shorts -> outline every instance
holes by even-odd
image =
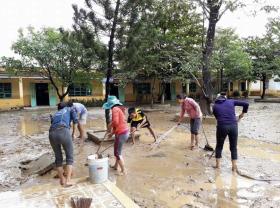
[[[83,125],[86,125],[87,116],[87,112],[85,112],[79,115],[79,123]]]
[[[201,118],[193,118],[195,119],[190,119],[190,128],[191,134],[198,135],[199,130],[200,128],[201,122]]]
[[[120,161],[120,157],[122,153],[122,148],[124,143],[128,140],[129,136],[129,135],[128,131],[125,132],[119,135],[115,135],[114,148],[114,155],[118,161],[119,159]]]
[[[132,121],[131,123],[131,127],[133,127],[137,128],[139,124],[140,124],[144,121],[142,120],[138,120],[140,121]],[[150,127],[150,124],[148,120],[146,120],[146,121],[142,126],[142,128],[145,128]]]

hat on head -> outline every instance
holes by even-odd
[[[116,96],[108,96],[107,101],[107,102],[103,104],[102,108],[107,110],[110,109],[115,105],[123,105]]]

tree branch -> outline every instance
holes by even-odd
[[[221,11],[219,17],[218,18],[218,22],[221,18],[225,13],[225,12],[231,8],[231,6],[235,5],[239,0],[235,0],[235,1],[229,4],[225,7],[223,11]],[[221,3],[222,6],[223,0],[221,0],[220,4]]]
[[[52,77],[51,71],[47,66],[46,70],[47,69],[49,76],[48,77],[54,87],[55,87],[57,94],[61,100],[61,96],[59,90]]]
[[[204,12],[209,14],[210,12],[210,11],[207,7],[204,1],[202,0],[193,0],[199,3],[202,7]]]

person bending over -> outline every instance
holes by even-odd
[[[147,118],[147,117],[141,109],[132,107],[134,108],[129,108],[128,111],[129,116],[128,117],[128,123],[130,123],[130,131],[132,139],[133,144],[135,144],[135,132],[140,128],[147,128],[150,132],[154,139],[154,142],[156,142],[156,136],[152,128],[151,127],[150,123]]]
[[[78,118],[78,129],[80,133],[81,134],[77,137],[81,139],[82,142],[86,137],[86,132],[85,127],[87,119],[88,112],[86,108],[83,104],[79,103],[74,103],[76,102],[69,101],[68,104],[68,106],[75,110],[77,114]],[[76,135],[72,135],[73,139],[75,136]]]
[[[52,148],[55,154],[55,162],[57,169],[58,174],[60,181],[61,186],[68,186],[72,185],[71,180],[72,173],[73,169],[73,160],[74,162],[73,153],[73,143],[72,138],[70,132],[70,124],[72,121],[74,125],[73,128],[73,135],[76,129],[76,125],[78,122],[77,116],[75,111],[68,107],[67,108],[67,104],[62,102],[58,104],[58,110],[51,118],[51,125],[49,131],[49,140]],[[62,147],[63,148],[66,156],[66,177],[64,176]]]
[[[198,147],[199,135],[199,127],[200,129],[202,115],[201,110],[199,104],[195,102],[192,98],[189,98],[183,95],[178,95],[176,96],[178,101],[181,106],[181,111],[180,116],[178,122],[178,124],[179,126],[184,117],[185,112],[187,112],[190,118],[190,122],[191,140],[191,150],[195,149],[194,148],[194,147]]]
[[[108,96],[107,102],[103,104],[103,109],[107,110],[111,109],[112,115],[112,120],[110,124],[108,126],[107,132],[109,133],[108,137],[110,137],[114,134],[115,134],[114,147],[114,155],[116,159],[115,164],[111,167],[117,170],[119,165],[121,169],[120,175],[122,175],[126,174],[124,159],[122,156],[122,148],[124,143],[128,140],[129,134],[128,126],[125,117],[125,109],[122,105],[122,103],[118,100],[116,96]]]

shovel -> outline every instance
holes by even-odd
[[[98,160],[99,159],[103,158],[102,153],[114,145],[115,144],[110,145],[106,148],[100,152],[99,152],[101,148],[102,144],[108,135],[108,132],[106,132],[103,139],[100,144],[95,154],[98,156]]]

